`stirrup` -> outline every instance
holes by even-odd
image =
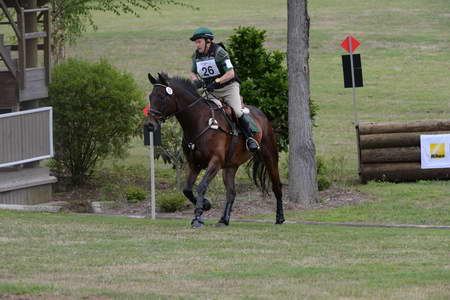
[[[251,152],[255,152],[259,150],[260,148],[260,147],[258,143],[254,138],[250,137],[246,139],[246,147],[247,151]],[[255,149],[251,149],[249,148],[249,144],[252,140],[256,146],[256,148]]]

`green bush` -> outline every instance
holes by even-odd
[[[112,182],[114,183],[107,183],[103,185],[99,188],[99,196],[98,200],[101,201],[114,201],[119,202],[123,201],[123,190],[120,184],[116,183]]]
[[[279,51],[269,51],[264,48],[266,30],[259,30],[254,27],[240,27],[235,29],[236,33],[230,37],[230,41],[228,47],[234,66],[241,81],[241,94],[244,98],[244,103],[256,106],[263,111],[272,123],[277,136],[278,147],[279,151],[287,151],[288,141],[288,74],[285,61],[286,55]],[[311,118],[314,119],[318,107],[311,102],[310,103]]]
[[[329,171],[324,161],[321,157],[317,156],[316,155],[317,171],[317,176],[318,190],[320,191],[325,190],[329,188],[331,184],[331,181],[329,177]]]
[[[162,193],[157,195],[156,200],[156,205],[160,210],[162,212],[173,212],[181,210],[185,207],[185,196],[181,193],[177,191],[166,191]]]
[[[125,191],[125,196],[128,202],[131,203],[136,203],[144,201],[147,199],[148,192],[146,190],[139,186],[129,186]]]
[[[144,94],[139,88],[131,75],[119,71],[105,60],[96,63],[92,63],[78,59],[70,59],[64,63],[58,65],[54,68],[52,82],[49,89],[50,103],[53,107],[55,132],[54,136],[56,171],[59,175],[69,175],[73,184],[83,184],[92,173],[97,163],[110,155],[120,158],[124,155],[131,137],[139,132],[143,117],[141,109],[144,105]]]

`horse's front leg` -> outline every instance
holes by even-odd
[[[197,191],[198,195],[196,203],[195,213],[195,217],[191,223],[193,228],[201,228],[204,224],[202,216],[204,209],[204,205],[205,201],[204,196],[210,183],[220,169],[220,165],[218,161],[213,159],[209,163],[206,171],[198,187]]]
[[[199,172],[199,170],[190,165],[189,166],[188,174],[185,186],[183,189],[183,194],[188,198],[190,202],[196,205],[197,200],[193,192],[193,186],[198,176]],[[204,211],[208,211],[211,207],[211,203],[205,198],[203,207]]]
[[[235,181],[235,177],[237,170],[237,168],[227,168],[223,170],[223,182],[226,188],[226,203],[223,214],[217,225],[217,226],[221,227],[219,226],[229,225],[230,218],[233,204],[236,196]]]

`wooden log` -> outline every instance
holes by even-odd
[[[374,134],[387,133],[410,132],[417,132],[440,131],[450,131],[450,119],[438,119],[434,120],[423,120],[409,121],[387,122],[381,122],[359,123],[359,135]]]
[[[422,131],[418,132],[412,132],[394,133],[374,134],[360,135],[359,140],[361,150],[362,149],[382,148],[397,147],[416,147],[420,146],[420,135],[427,134],[431,135],[434,134],[450,134],[450,131],[433,131],[427,132]]]
[[[402,147],[398,148],[390,148],[368,149],[361,149],[361,163],[375,163],[398,162],[421,162],[421,152],[420,147]]]
[[[360,175],[361,182],[365,183],[371,180],[402,182],[422,180],[446,180],[450,179],[450,168],[432,169],[421,169],[421,165],[420,162],[405,162],[403,163],[383,163],[365,164],[361,164]]]

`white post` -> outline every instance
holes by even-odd
[[[351,70],[352,86],[353,107],[354,115],[354,125],[356,125],[359,123],[358,119],[356,103],[356,96],[355,83],[354,68],[353,57],[352,44],[352,40],[351,36],[348,37],[349,41],[349,49],[351,66]]]
[[[147,217],[149,217],[150,213],[150,209],[151,211],[151,219],[156,219],[155,198],[155,184],[154,163],[154,135],[152,131],[149,131],[150,149],[149,153],[150,153],[150,190],[151,195],[149,203],[149,206],[147,210]]]

